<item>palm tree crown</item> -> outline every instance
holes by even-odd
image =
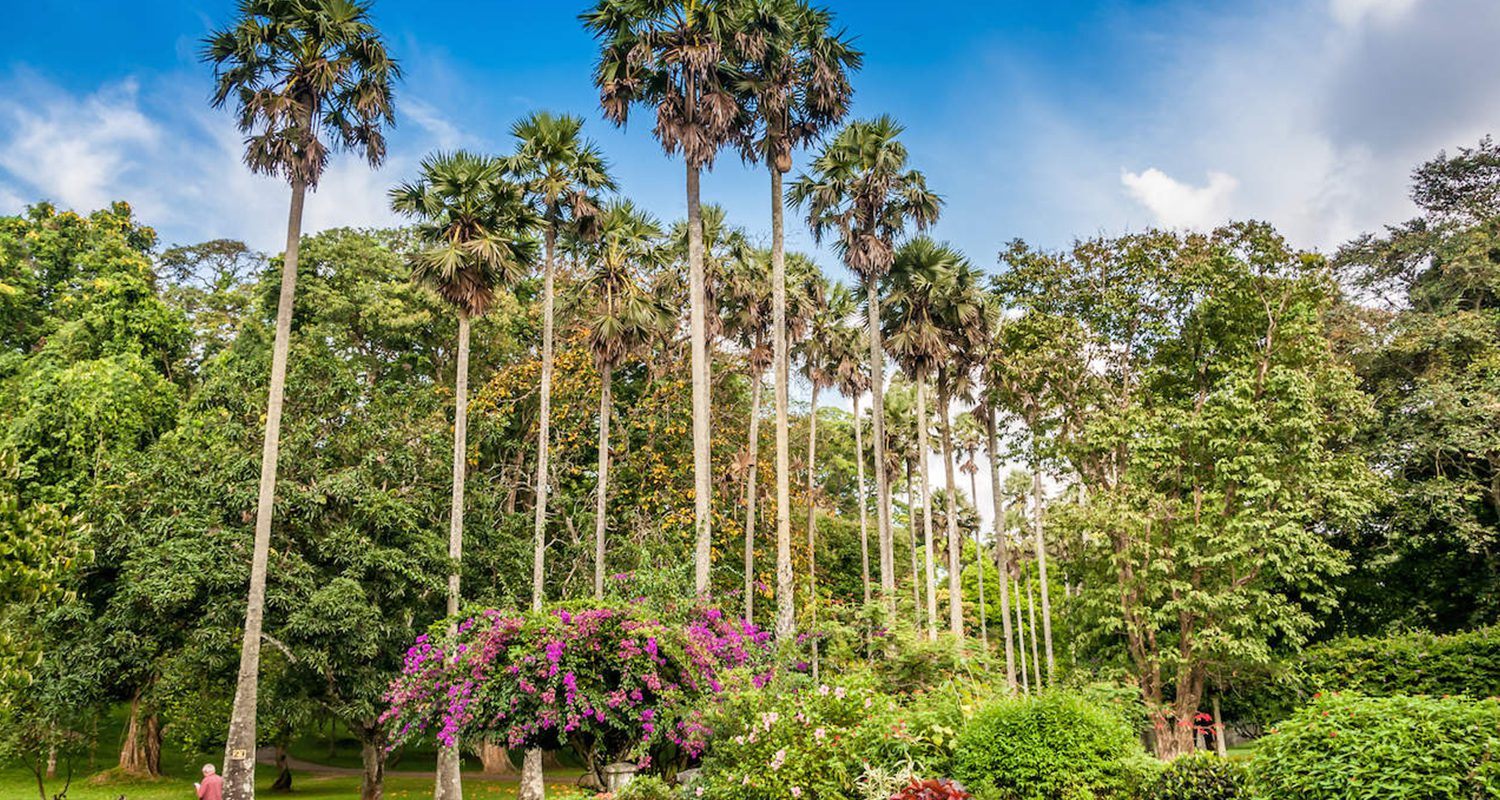
[[[598,367],[618,368],[629,355],[650,343],[676,318],[673,310],[644,288],[646,275],[665,260],[660,222],[628,200],[616,200],[605,205],[598,216],[595,242],[587,251],[591,256],[591,268],[578,286],[579,308],[588,331],[588,341]]]
[[[398,63],[388,55],[382,38],[370,20],[368,3],[351,0],[243,0],[239,5],[240,20],[235,26],[215,32],[205,40],[202,57],[214,65],[213,107],[223,107],[233,96],[238,106],[238,126],[245,135],[245,162],[253,171],[284,177],[295,183],[315,188],[333,149],[345,148],[359,153],[374,167],[383,161],[386,149],[383,126],[394,124],[392,83],[401,75]]]
[[[517,151],[505,161],[508,171],[523,183],[542,220],[554,230],[570,223],[585,240],[592,234],[599,211],[598,193],[616,189],[601,151],[590,141],[581,137],[583,118],[569,114],[558,114],[542,111],[524,117],[513,125],[511,132],[517,143]]]

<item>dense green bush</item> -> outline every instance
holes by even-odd
[[[662,779],[651,775],[637,775],[615,794],[615,800],[678,800],[683,794]]]
[[[1249,797],[1248,779],[1244,765],[1211,754],[1201,753],[1179,758],[1168,765],[1150,784],[1143,796],[1144,800],[1241,800]]]
[[[1321,695],[1262,740],[1251,763],[1252,784],[1270,800],[1350,800],[1370,798],[1385,800],[1475,800],[1500,796],[1500,701],[1489,699],[1406,697],[1372,698],[1341,694]]]
[[[1118,715],[1076,695],[1057,693],[1034,699],[1003,699],[991,703],[978,712],[961,733],[954,752],[954,776],[981,798],[999,800],[1072,800],[1127,798],[1154,769],[1133,729]]]
[[[1473,697],[1500,696],[1500,628],[1493,627],[1444,636],[1422,633],[1339,639],[1309,648],[1262,679],[1240,682],[1238,689],[1225,696],[1227,718],[1268,725],[1286,718],[1318,693],[1338,691],[1370,696],[1419,695],[1465,695]]]

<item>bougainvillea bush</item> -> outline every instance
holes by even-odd
[[[407,653],[402,672],[387,692],[388,709],[382,717],[394,745],[425,739],[448,745],[460,739],[493,741],[510,748],[571,748],[596,769],[612,760],[631,759],[646,768],[654,757],[685,761],[703,752],[710,734],[702,710],[731,683],[762,684],[768,677],[769,635],[712,609],[694,610],[685,621],[665,622],[636,606],[567,608],[527,614],[487,611],[458,623],[456,635],[429,634],[419,638]]]
[[[1500,701],[1450,697],[1363,697],[1324,693],[1262,739],[1249,765],[1253,784],[1262,797],[1307,800],[1427,800],[1431,798],[1467,799],[1500,797]]]

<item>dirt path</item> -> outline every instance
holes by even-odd
[[[287,762],[290,769],[295,773],[299,772],[317,776],[360,776],[363,772],[361,768],[343,767],[319,764],[288,756]],[[519,781],[519,774],[490,774],[481,772],[465,771],[463,775],[464,779],[508,783],[515,783]],[[384,774],[388,777],[428,777],[432,775],[432,770],[399,770],[387,769]],[[267,746],[257,749],[257,764],[275,766],[275,748]],[[577,779],[569,775],[570,780]]]

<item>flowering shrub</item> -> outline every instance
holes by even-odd
[[[1311,800],[1337,800],[1380,797],[1384,800],[1414,800],[1418,798],[1475,798],[1500,796],[1500,702],[1493,698],[1481,701],[1464,698],[1397,697],[1375,698],[1333,694],[1319,696],[1261,740],[1250,763],[1252,782],[1263,797]]]
[[[906,786],[891,796],[890,800],[969,800],[972,796],[958,784],[948,779],[933,779],[919,780],[913,777]]]
[[[628,757],[647,767],[653,752],[672,751],[693,758],[705,749],[709,732],[700,709],[705,698],[721,692],[731,670],[759,668],[768,650],[769,635],[710,609],[696,611],[685,624],[667,624],[634,607],[566,609],[520,615],[490,610],[459,623],[455,637],[424,635],[408,651],[402,671],[387,692],[388,709],[382,716],[394,745],[428,737],[448,746],[459,738],[494,740],[510,748],[570,746],[592,766]]]
[[[767,691],[741,692],[726,696],[716,721],[720,733],[704,763],[704,773],[695,787],[696,796],[721,800],[743,798],[747,800],[824,800],[851,796],[864,766],[860,757],[860,742],[878,734],[864,727],[873,719],[885,719],[895,702],[859,676],[831,684],[791,686],[784,680]]]

